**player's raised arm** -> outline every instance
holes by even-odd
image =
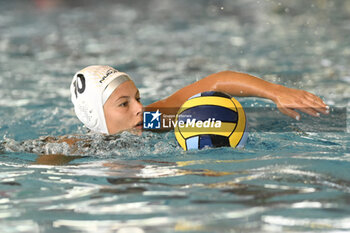
[[[313,94],[303,90],[293,89],[280,85],[271,83],[251,75],[232,71],[224,71],[212,74],[202,79],[179,90],[167,98],[156,102],[147,106],[149,108],[172,108],[172,114],[176,114],[176,108],[178,108],[190,97],[198,93],[206,91],[220,91],[235,96],[260,97],[269,99],[275,102],[279,110],[286,115],[298,120],[300,119],[300,114],[293,110],[297,109],[310,115],[315,116],[319,116],[319,112],[326,114],[328,113],[328,108],[324,102],[320,98]]]

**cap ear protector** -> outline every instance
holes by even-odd
[[[88,128],[95,132],[108,134],[108,131],[103,110],[103,106],[109,97],[117,87],[126,81],[132,80],[126,73],[120,72],[113,68],[108,66],[89,66],[78,72],[74,76],[70,86],[71,100],[73,103],[75,112],[79,120]]]

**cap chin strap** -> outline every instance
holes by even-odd
[[[125,74],[120,74],[120,76],[119,76],[110,82],[106,87],[102,94],[102,105],[104,105],[106,101],[107,101],[109,97],[117,87],[121,85],[123,83],[127,81],[131,80],[130,77]]]

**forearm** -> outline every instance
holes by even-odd
[[[146,108],[152,108],[156,109],[161,108],[173,108],[173,112],[169,109],[163,110],[164,111],[168,111],[172,113],[176,112],[176,108],[180,107],[188,98],[198,93],[209,91],[218,91],[227,93],[233,96],[252,96],[266,98],[274,100],[277,92],[277,87],[280,87],[280,85],[270,83],[259,78],[247,74],[230,71],[224,71],[215,73],[208,76],[179,90],[172,95],[167,98],[163,100],[158,101],[147,106]]]
[[[234,96],[251,96],[265,98],[273,100],[275,99],[277,88],[281,85],[274,84],[248,74],[230,71],[225,71],[216,73],[209,76],[202,80],[204,81],[213,83],[213,90],[218,91],[224,92]]]

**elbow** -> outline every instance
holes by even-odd
[[[211,90],[216,91],[221,91],[227,88],[225,87],[232,82],[234,80],[240,76],[240,73],[234,71],[228,70],[223,70],[225,71],[221,71],[212,75],[211,84]]]
[[[228,78],[232,77],[232,76],[234,72],[228,70],[224,70],[213,74],[209,76],[208,77],[207,81],[208,79],[209,88],[207,88],[211,91],[220,91],[222,88],[223,83],[225,83],[225,82]]]
[[[222,71],[212,74],[205,78],[205,82],[206,84],[207,90],[214,91],[220,91],[224,88],[225,90],[224,86],[231,82],[232,80],[238,76],[239,76],[239,73],[234,71],[227,70],[223,70],[225,71]]]

